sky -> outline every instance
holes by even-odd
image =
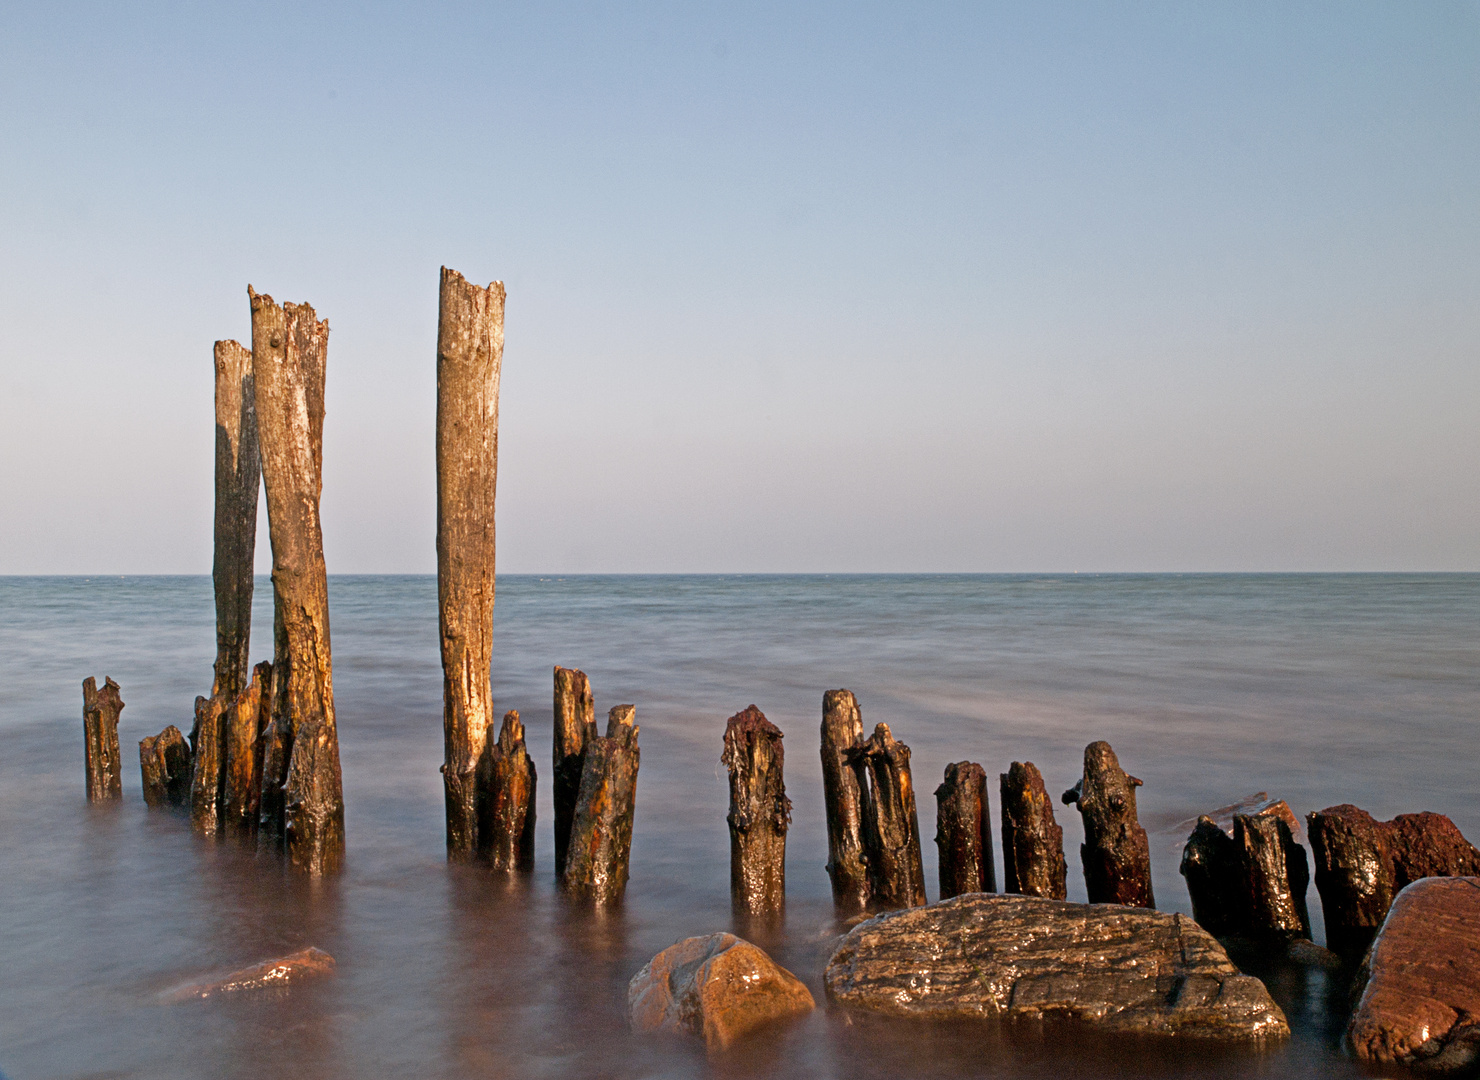
[[[0,3],[0,573],[209,573],[211,562],[214,339],[250,340],[246,286],[313,307],[330,322],[322,513],[329,573],[435,572],[435,338],[439,266],[507,285],[497,513],[500,572],[679,572],[1480,570],[1480,4],[1456,3],[591,4],[24,4]],[[257,564],[271,566],[263,513]]]

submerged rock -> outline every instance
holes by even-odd
[[[843,1006],[904,1016],[946,1020],[982,1018],[1029,1019],[1056,1017],[1078,1020],[1106,1032],[1240,1040],[1279,1038],[1290,1034],[1286,1018],[1258,979],[1240,974],[1216,940],[1186,916],[1116,905],[1084,905],[1041,898],[969,894],[927,907],[881,915],[852,929],[834,953],[823,976],[830,999]]]
[[[335,969],[334,957],[312,946],[289,955],[265,961],[233,972],[219,979],[183,986],[166,994],[167,1000],[176,1001],[204,998],[226,993],[282,987],[311,978],[332,973]]]
[[[1421,1066],[1427,1071],[1452,1072],[1473,1067],[1480,1058],[1480,877],[1430,877],[1407,886],[1396,896],[1357,978],[1360,1000],[1346,1033],[1355,1056],[1365,1061]]]
[[[711,1049],[723,1049],[742,1036],[768,1024],[811,1012],[816,1005],[808,988],[790,972],[778,965],[760,948],[727,932],[685,939],[657,954],[628,984],[629,1021],[635,1032],[673,1032],[700,1035]]]

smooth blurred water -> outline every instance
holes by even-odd
[[[347,812],[348,868],[341,878],[312,887],[233,847],[192,837],[180,818],[144,810],[134,744],[171,722],[188,731],[193,697],[209,688],[215,640],[209,578],[0,578],[0,1067],[16,1080],[50,1077],[564,1077],[1355,1076],[1337,1043],[1342,1018],[1322,975],[1293,968],[1266,972],[1297,1033],[1287,1046],[1263,1053],[1096,1044],[1091,1039],[864,1023],[821,1009],[809,1020],[714,1061],[688,1042],[633,1038],[625,1028],[625,982],[652,954],[683,936],[730,928],[723,721],[752,701],[787,733],[787,781],[793,804],[786,927],[757,939],[821,995],[820,974],[837,936],[828,892],[817,739],[823,690],[845,686],[859,695],[867,725],[883,720],[912,748],[928,882],[935,898],[934,789],[947,762],[970,757],[995,775],[1015,759],[1036,761],[1055,795],[1077,779],[1084,744],[1105,737],[1139,778],[1142,821],[1152,834],[1156,893],[1162,909],[1190,910],[1177,866],[1186,818],[1265,789],[1300,812],[1350,800],[1381,817],[1420,809],[1448,813],[1470,837],[1479,837],[1480,575],[1074,576],[747,576],[500,578],[493,680],[498,707],[520,709],[540,771],[538,873],[513,883],[444,863],[436,587],[433,577],[331,578],[333,645]],[[631,881],[624,909],[603,919],[569,910],[552,886],[549,785],[551,665],[581,666],[591,677],[599,715],[616,702],[637,703],[643,752]],[[160,990],[308,944],[333,953],[337,975],[281,994],[162,1005]],[[90,673],[122,684],[125,801],[93,808],[83,801],[80,681]],[[1077,814],[1061,806],[1073,899],[1083,899]],[[258,580],[254,660],[270,654],[271,585]]]

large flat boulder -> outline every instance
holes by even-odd
[[[1426,1071],[1458,1071],[1471,1068],[1480,1057],[1480,877],[1429,877],[1410,884],[1397,895],[1359,972],[1360,998],[1347,1032],[1355,1057],[1372,1062],[1424,1066]]]
[[[629,1020],[634,1031],[642,1033],[664,1032],[700,1035],[711,1050],[724,1050],[736,1040],[765,1026],[811,1012],[816,1004],[808,988],[790,972],[776,964],[764,950],[727,932],[685,939],[657,954],[628,984]]]
[[[949,1020],[978,1018],[1031,1019],[1054,1017],[1074,1019],[1105,1032],[1242,1040],[1281,1038],[1290,1034],[1286,1018],[1258,979],[1240,974],[1219,944],[1187,916],[1116,905],[1085,905],[1033,897],[968,894],[930,906],[885,914],[854,927],[835,951],[823,976],[830,999],[843,1006],[903,1016]]]

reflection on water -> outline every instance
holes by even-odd
[[[11,1077],[568,1077],[1353,1076],[1338,1047],[1344,986],[1318,971],[1244,961],[1269,983],[1296,1028],[1291,1044],[1260,1054],[1089,1040],[1062,1029],[926,1028],[819,1012],[711,1062],[692,1042],[631,1038],[624,1020],[626,980],[658,950],[687,935],[732,928],[763,945],[821,996],[820,973],[837,937],[827,887],[817,736],[823,690],[844,685],[859,694],[867,724],[884,719],[912,749],[930,894],[936,896],[932,792],[947,762],[970,757],[995,774],[1016,758],[1036,761],[1055,795],[1075,782],[1084,744],[1105,737],[1145,785],[1137,794],[1153,843],[1155,889],[1165,908],[1189,910],[1177,865],[1181,822],[1263,790],[1304,812],[1348,800],[1379,815],[1436,809],[1479,836],[1480,576],[501,578],[496,620],[494,684],[499,709],[520,709],[540,771],[538,873],[507,881],[443,861],[436,591],[433,578],[332,578],[331,596],[349,843],[348,870],[336,881],[309,884],[233,845],[193,838],[181,818],[144,812],[136,757],[125,753],[125,803],[92,808],[83,801],[80,680],[110,674],[122,684],[124,747],[172,722],[188,728],[192,699],[209,685],[214,639],[209,579],[0,579],[0,1065]],[[602,916],[568,906],[550,881],[550,671],[559,662],[591,675],[599,715],[618,701],[637,702],[643,749],[630,885],[624,909]],[[725,718],[753,701],[788,734],[787,779],[795,810],[789,848],[787,917],[780,927],[739,927],[729,913],[725,775],[718,763]],[[337,974],[283,991],[163,1004],[169,987],[310,945],[335,955]],[[1062,807],[1073,899],[1083,899],[1077,815]],[[270,651],[270,586],[259,582],[254,661]]]

